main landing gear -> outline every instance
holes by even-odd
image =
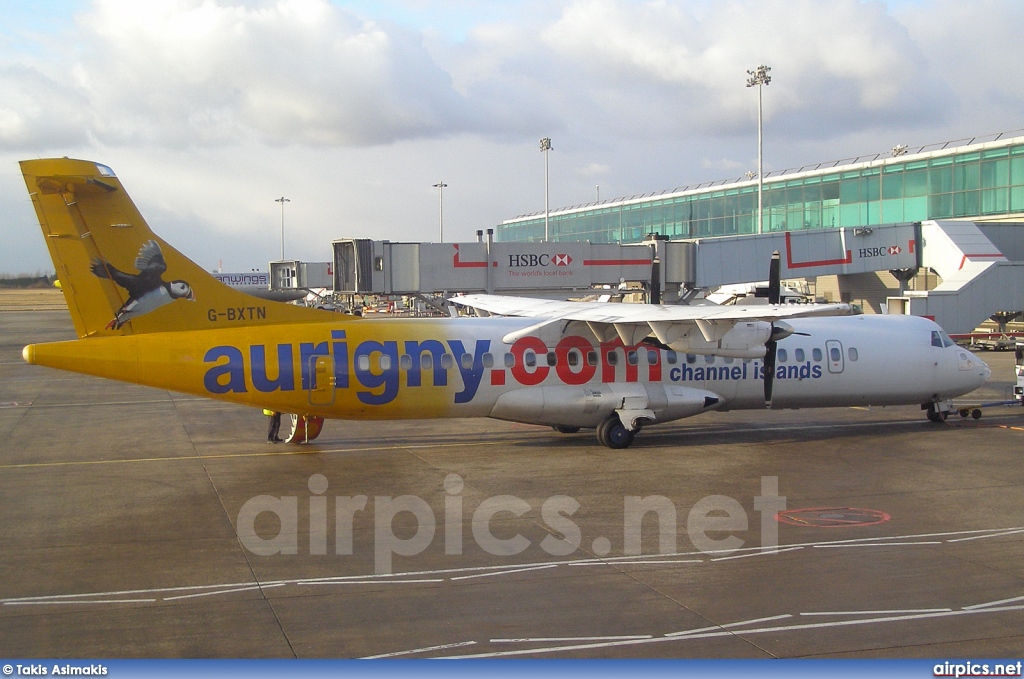
[[[612,414],[601,423],[597,429],[597,437],[599,442],[606,447],[613,449],[624,449],[630,446],[638,429],[634,431],[627,430],[617,414]]]
[[[303,444],[311,442],[318,437],[322,430],[324,421],[324,417],[291,414],[287,415],[290,420],[290,430],[283,440],[287,443]]]

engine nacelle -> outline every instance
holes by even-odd
[[[598,385],[527,387],[504,393],[498,398],[489,415],[496,419],[542,425],[568,425],[582,427],[596,427],[612,413],[618,412],[622,415],[650,410],[657,422],[665,422],[698,414],[719,407],[722,398],[713,392],[695,388],[657,383],[603,383]],[[623,422],[631,429],[630,423]]]
[[[715,324],[708,324],[707,332],[713,339],[707,339],[699,327],[694,327],[681,336],[669,343],[669,347],[678,352],[697,354],[713,354],[718,356],[745,359],[755,359],[764,358],[766,351],[765,343],[772,337],[772,324],[764,321],[750,321],[737,323],[719,338],[715,338]]]

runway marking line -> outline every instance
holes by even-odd
[[[625,640],[561,646],[556,646],[455,656],[442,656],[448,659],[466,659],[520,656],[561,652],[573,650],[585,650],[686,640],[724,637],[739,635],[767,634],[883,623],[959,616],[986,613],[1024,611],[1024,606],[1006,606],[989,608],[953,610],[939,612],[901,615],[817,623],[809,623],[771,626],[740,630],[724,629],[725,625],[716,626],[705,632],[692,631],[688,633],[679,633],[646,639]],[[750,620],[736,624],[751,624]]]
[[[803,612],[799,614],[802,616],[841,616],[848,615],[852,616],[859,615],[884,615],[907,614],[922,613],[945,612],[953,611],[951,608],[938,608],[936,609],[917,609],[895,610],[852,611],[834,611],[812,612]]]
[[[804,546],[796,546],[780,549],[769,550],[767,549],[762,549],[762,551],[738,555],[719,557],[711,559],[712,562],[760,556],[765,555],[771,555],[779,553],[789,552],[804,549]]]
[[[438,650],[444,650],[450,648],[455,648],[475,645],[477,641],[466,641],[421,648],[395,652],[362,657],[362,659],[378,659],[401,656],[424,652],[428,652]]]

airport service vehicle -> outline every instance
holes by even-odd
[[[293,414],[292,441],[313,440],[325,418],[370,419],[485,417],[550,426],[563,434],[592,427],[602,445],[627,448],[641,428],[714,410],[910,404],[923,404],[931,419],[944,419],[950,398],[973,391],[990,377],[988,366],[951,341],[937,324],[920,317],[851,315],[848,305],[779,305],[779,263],[773,257],[767,306],[694,306],[553,302],[483,295],[456,297],[454,303],[476,310],[477,317],[368,319],[258,299],[223,285],[152,232],[109,166],[67,158],[22,161],[22,171],[78,335],[76,340],[25,346],[26,362]]]

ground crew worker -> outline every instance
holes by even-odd
[[[269,417],[268,438],[268,442],[277,444],[283,440],[278,436],[281,420],[281,413],[279,412],[268,409],[264,409],[263,414]]]

